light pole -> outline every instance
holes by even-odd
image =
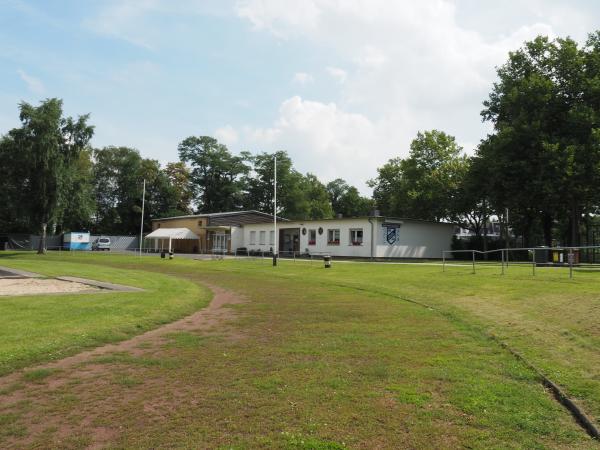
[[[144,216],[145,196],[145,178],[143,181],[143,189],[142,204],[141,215],[140,234],[140,238],[139,242],[140,246],[140,257],[142,256],[143,236],[143,224]]]
[[[274,223],[274,236],[273,259],[273,266],[277,266],[277,261],[278,253],[277,249],[278,247],[277,224],[277,195],[276,191],[277,185],[277,158],[275,154],[274,159],[274,190],[273,201],[274,205],[273,207],[274,215],[273,213]]]

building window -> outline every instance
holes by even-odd
[[[363,241],[363,230],[361,229],[351,229],[350,232],[350,244],[353,245],[357,246],[362,245]]]
[[[274,231],[270,231],[269,234],[269,245],[275,245],[275,241],[274,236],[275,238],[275,233]]]
[[[265,245],[266,243],[266,231],[260,231],[259,238],[259,244],[261,245]]]
[[[250,245],[255,245],[256,243],[256,231],[250,231]]]
[[[315,229],[310,229],[308,232],[308,245],[314,246],[316,243],[317,230]]]
[[[328,245],[339,245],[340,243],[340,230],[338,229],[328,229],[327,231],[328,241]]]

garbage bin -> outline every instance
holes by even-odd
[[[323,257],[324,263],[324,267],[327,268],[331,268],[331,257],[330,255],[326,255]]]
[[[165,259],[166,253],[163,249],[160,254],[161,258],[161,259]]]
[[[535,261],[534,261],[536,265],[545,264],[549,263],[549,248],[547,247],[537,247],[534,252],[535,256]]]
[[[169,258],[171,261],[174,257],[174,253],[175,252],[171,251],[169,253]]]

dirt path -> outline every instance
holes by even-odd
[[[22,370],[0,378],[0,417],[19,409],[19,405],[26,404],[30,405],[23,411],[19,426],[28,431],[25,436],[16,436],[0,442],[0,447],[23,448],[32,445],[40,435],[44,435],[48,429],[56,429],[55,435],[68,437],[74,431],[72,425],[65,423],[60,415],[53,414],[49,417],[40,417],[39,410],[43,410],[54,394],[72,385],[74,380],[85,380],[86,389],[74,389],[78,396],[91,395],[97,386],[104,386],[107,380],[114,376],[112,364],[99,364],[93,360],[106,355],[126,353],[130,357],[156,356],[168,341],[169,333],[188,332],[202,336],[213,333],[223,334],[227,322],[235,318],[235,311],[227,306],[244,302],[240,295],[213,285],[208,285],[214,295],[209,305],[191,315],[116,344],[109,344],[56,361]],[[85,426],[90,442],[82,447],[91,448],[101,448],[118,433],[105,427],[95,427],[90,424]],[[26,380],[27,373],[50,369],[51,376],[37,381]],[[84,421],[93,421],[94,409]],[[94,408],[94,400],[88,402]]]

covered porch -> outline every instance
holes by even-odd
[[[146,236],[145,239],[152,242],[152,248],[157,252],[164,251],[180,253],[196,253],[200,250],[200,237],[187,228],[158,228]]]

